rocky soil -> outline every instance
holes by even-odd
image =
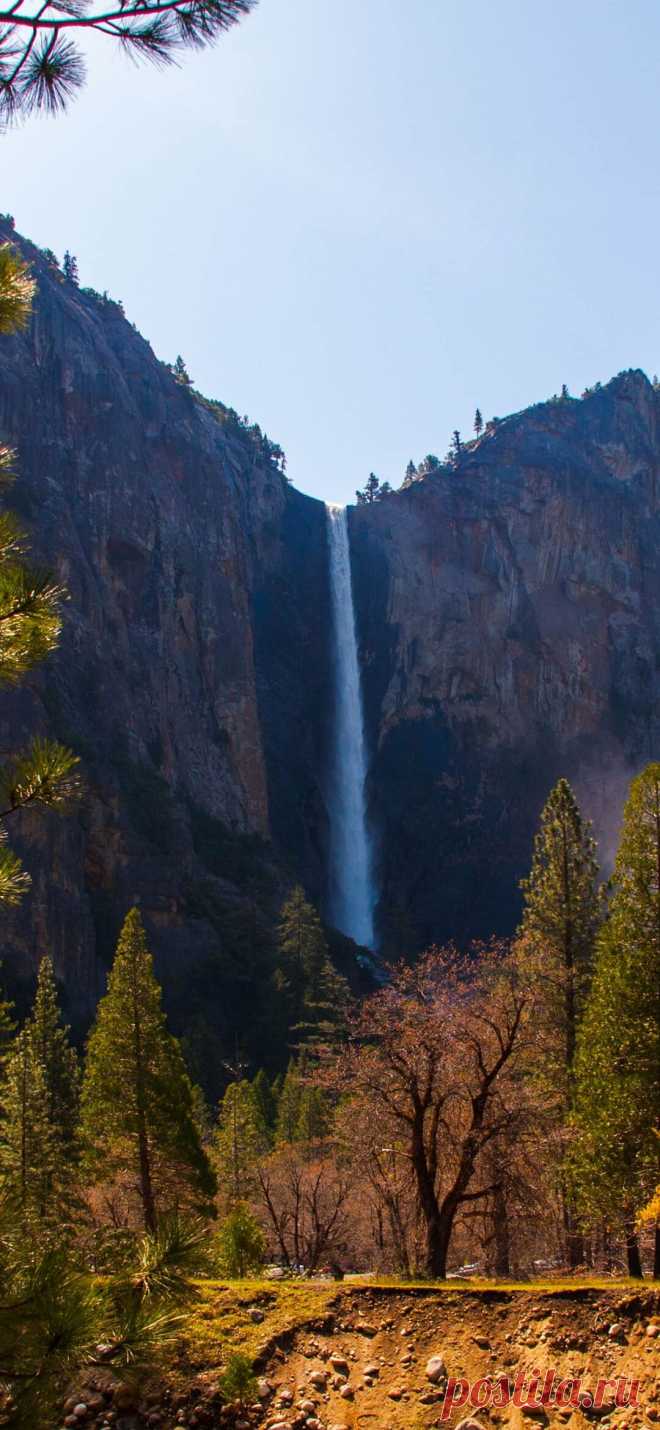
[[[660,1423],[660,1293],[656,1290],[599,1290],[576,1287],[565,1291],[397,1291],[375,1288],[303,1289],[297,1314],[294,1297],[282,1302],[277,1293],[262,1291],[236,1299],[235,1293],[209,1292],[187,1335],[186,1351],[160,1384],[111,1387],[108,1377],[96,1377],[67,1400],[64,1426],[108,1430],[135,1430],[146,1425],[161,1430],[222,1426],[236,1430],[425,1430],[445,1423],[473,1427],[554,1425],[580,1430],[591,1425],[630,1430]],[[562,1380],[579,1378],[588,1397],[602,1377],[612,1382],[601,1407],[583,1406],[472,1409],[468,1401],[442,1419],[447,1378],[476,1380],[508,1376],[513,1386],[519,1373],[543,1378],[550,1369]],[[221,1361],[231,1349],[242,1345],[256,1354],[260,1401],[251,1407],[224,1406],[216,1385]],[[616,1377],[639,1382],[636,1405],[615,1407]],[[223,1338],[231,1326],[232,1343]]]

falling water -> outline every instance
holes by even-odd
[[[330,579],[334,629],[335,720],[329,808],[330,816],[330,858],[329,863],[330,917],[335,926],[362,945],[372,949],[374,940],[373,913],[375,903],[365,805],[366,756],[353,601],[347,515],[346,508],[328,504],[326,508],[330,567]]]

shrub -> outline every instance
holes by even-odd
[[[265,1240],[259,1224],[246,1203],[238,1203],[221,1224],[217,1239],[219,1267],[222,1274],[232,1278],[241,1279],[260,1269],[263,1263],[265,1251]]]
[[[258,1394],[258,1384],[254,1374],[251,1359],[242,1352],[233,1352],[229,1356],[225,1370],[218,1383],[224,1399],[228,1402],[238,1402],[242,1407],[255,1400]]]

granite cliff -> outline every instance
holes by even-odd
[[[463,451],[456,468],[440,470],[392,498],[352,513],[353,558],[363,652],[364,687],[372,745],[370,803],[381,859],[381,922],[390,945],[508,931],[517,920],[519,879],[529,862],[534,826],[548,790],[561,773],[573,782],[596,827],[606,865],[611,858],[627,782],[660,749],[660,522],[659,518],[660,394],[640,371],[630,371],[577,400],[553,400],[506,419]]]
[[[325,508],[289,486],[262,439],[176,381],[114,303],[68,284],[47,257],[0,222],[0,238],[21,242],[40,283],[30,332],[0,344],[0,434],[18,448],[20,477],[11,500],[29,527],[37,556],[56,568],[71,590],[61,650],[21,691],[1,698],[2,745],[12,749],[29,730],[48,730],[79,751],[87,788],[80,810],[67,820],[21,816],[19,838],[34,884],[20,911],[4,917],[3,961],[14,981],[31,976],[42,948],[51,948],[79,1027],[90,1016],[125,908],[139,897],[176,1025],[194,1032],[200,1060],[229,1051],[236,1023],[262,1031],[269,1021],[266,969],[278,902],[294,876],[322,903],[326,872],[328,748],[332,706]],[[351,511],[353,574],[370,753],[369,804],[378,853],[381,931],[387,952],[408,951],[432,939],[506,932],[516,921],[518,880],[526,868],[538,809],[558,773],[571,777],[607,840],[614,834],[625,779],[658,750],[660,617],[658,486],[660,397],[642,373],[630,371],[581,400],[553,401],[504,420],[446,467],[385,500]]]

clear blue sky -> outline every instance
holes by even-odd
[[[262,0],[257,10],[212,51],[184,56],[179,70],[137,69],[104,41],[93,48],[88,86],[65,118],[33,121],[0,140],[1,207],[14,213],[19,229],[61,255],[67,246],[79,257],[81,281],[117,296],[161,358],[183,354],[197,386],[256,419],[287,451],[290,475],[301,489],[334,500],[350,500],[371,469],[398,485],[408,458],[446,450],[452,428],[470,429],[476,403],[486,416],[503,415],[568,385],[574,392],[627,366],[660,368],[660,5],[652,0],[322,0]]]

